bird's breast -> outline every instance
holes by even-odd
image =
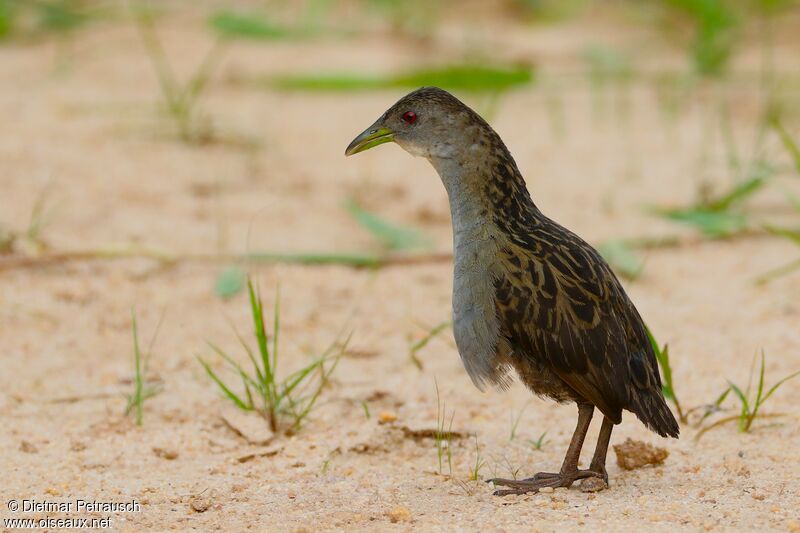
[[[498,250],[498,246],[490,223],[463,224],[458,227],[454,226],[454,259],[453,312],[454,334],[457,346],[465,367],[474,383],[481,389],[486,382],[494,383],[503,376],[498,376],[497,349],[500,327],[495,306],[495,291],[494,284]]]

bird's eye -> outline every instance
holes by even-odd
[[[408,124],[412,124],[416,122],[417,118],[417,116],[415,112],[411,111],[406,111],[402,116],[402,120]]]

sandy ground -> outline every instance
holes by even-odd
[[[408,438],[401,428],[435,428],[437,409],[434,377],[457,430],[474,432],[484,465],[480,478],[557,469],[574,426],[576,409],[535,399],[519,384],[507,393],[476,391],[465,374],[448,331],[422,350],[423,372],[409,361],[409,343],[449,316],[451,265],[443,263],[367,271],[342,267],[258,266],[251,271],[263,288],[282,286],[283,355],[288,371],[325,347],[344,326],[354,332],[350,354],[343,359],[311,420],[299,434],[260,445],[247,442],[220,421],[231,408],[196,363],[198,354],[211,358],[207,340],[239,354],[227,318],[249,333],[246,297],[221,302],[211,291],[220,265],[184,262],[166,269],[147,259],[69,263],[0,271],[0,428],[2,518],[72,515],[9,513],[7,501],[137,500],[141,511],[111,515],[116,530],[407,531],[731,530],[800,531],[800,387],[790,382],[764,408],[786,417],[758,422],[748,435],[727,424],[694,443],[695,428],[685,426],[680,440],[661,440],[628,415],[614,433],[612,444],[631,436],[666,448],[670,454],[663,466],[623,472],[610,456],[611,489],[592,495],[573,490],[498,499],[487,484],[466,481],[476,458],[475,439],[453,441],[452,476],[440,475],[433,440]],[[349,140],[402,94],[393,91],[342,95],[286,94],[257,90],[234,80],[275,72],[330,67],[386,70],[415,63],[420,50],[373,37],[341,42],[232,46],[203,106],[223,130],[258,140],[258,151],[223,145],[192,147],[164,137],[153,109],[158,87],[134,33],[121,22],[83,32],[66,66],[51,42],[0,47],[0,225],[22,230],[39,193],[49,183],[54,216],[43,237],[54,251],[134,245],[177,253],[254,250],[369,250],[376,245],[342,210],[342,202],[352,195],[390,220],[421,227],[434,238],[437,250],[448,251],[451,239],[445,192],[429,165],[389,146],[349,160],[341,155]],[[715,115],[718,101],[732,104],[734,132],[743,148],[753,141],[759,100],[754,91],[736,86],[693,100],[673,119],[660,112],[654,90],[638,84],[625,93],[622,116],[615,93],[595,93],[583,78],[568,76],[584,44],[601,38],[648,48],[646,37],[599,26],[534,30],[520,26],[501,33],[482,26],[486,39],[505,39],[508,57],[536,59],[553,82],[507,95],[491,119],[516,157],[540,208],[590,240],[683,232],[646,213],[646,205],[691,201],[701,176],[721,187],[729,181]],[[797,247],[776,239],[745,239],[647,252],[645,275],[627,286],[634,301],[661,341],[670,343],[679,395],[688,407],[712,402],[729,380],[745,383],[752,354],[765,349],[769,382],[800,368],[800,274],[756,288],[752,278],[797,256]],[[163,392],[146,403],[142,428],[123,415],[132,372],[130,309],[137,309],[142,340],[148,341],[163,311],[164,321],[151,361],[151,375],[163,381]],[[177,20],[162,27],[165,44],[182,72],[189,72],[211,42],[201,25]],[[755,202],[764,213],[783,210],[780,194],[766,193]],[[681,64],[682,58],[655,52],[662,65]],[[546,444],[538,452],[527,442],[546,431]],[[599,423],[595,419],[584,455],[588,458]],[[783,151],[773,141],[766,153],[782,161]],[[509,440],[513,420],[523,409],[515,439]],[[780,47],[789,68],[798,59]],[[440,35],[458,34],[458,27],[445,27]],[[396,421],[380,425],[380,413]],[[251,452],[265,456],[238,461]]]

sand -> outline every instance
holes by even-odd
[[[494,498],[489,485],[467,479],[480,453],[480,479],[558,469],[574,426],[576,410],[534,398],[518,383],[508,392],[477,392],[462,367],[449,330],[420,350],[421,371],[409,360],[409,344],[449,316],[452,270],[448,261],[370,271],[337,266],[257,265],[250,268],[270,308],[279,283],[282,302],[282,360],[287,372],[321,351],[346,327],[353,341],[306,426],[298,434],[253,444],[222,422],[232,408],[196,362],[199,354],[221,369],[206,341],[242,356],[228,321],[251,335],[245,294],[223,301],[213,294],[213,282],[225,265],[187,260],[167,266],[148,259],[129,258],[0,270],[0,334],[3,364],[0,374],[0,517],[111,517],[113,530],[355,531],[800,530],[799,382],[786,384],[763,409],[782,418],[758,420],[749,434],[727,424],[694,441],[698,429],[685,424],[680,440],[661,440],[628,414],[612,435],[612,445],[631,437],[667,449],[664,465],[624,471],[609,457],[610,490],[590,495],[574,489],[518,497]],[[265,91],[240,81],[269,73],[324,68],[391,70],[418,62],[420,48],[373,36],[344,41],[231,45],[202,105],[224,133],[257,141],[258,150],[220,144],[190,147],[167,136],[155,108],[158,86],[134,31],[123,21],[110,21],[82,31],[65,61],[51,41],[0,46],[0,227],[23,231],[38,196],[47,187],[51,217],[41,236],[50,251],[137,247],[183,254],[244,251],[376,250],[375,242],[341,208],[349,196],[391,221],[421,227],[444,253],[451,243],[446,194],[429,164],[389,145],[348,160],[341,155],[348,142],[396,99],[402,91],[324,95]],[[602,22],[536,29],[500,21],[483,24],[472,38],[503,43],[506,56],[540,63],[544,83],[504,96],[491,120],[512,150],[540,208],[593,243],[619,237],[693,233],[648,214],[646,207],[692,201],[701,178],[720,188],[731,182],[717,123],[719,102],[731,105],[733,134],[747,154],[755,132],[760,99],[755,85],[712,86],[702,91],[671,119],[660,109],[654,89],[638,83],[623,92],[595,91],[584,77],[575,75],[585,44],[603,40],[638,50],[649,66],[683,66],[683,58],[635,30]],[[660,341],[669,343],[679,397],[688,408],[711,403],[730,380],[745,384],[754,352],[765,350],[769,383],[800,368],[800,273],[757,287],[753,278],[798,256],[797,246],[775,238],[752,238],[647,251],[645,273],[625,287]],[[144,344],[164,317],[148,371],[164,390],[146,402],[142,427],[123,414],[132,379],[131,308],[135,308]],[[162,20],[161,35],[182,76],[191,71],[212,41],[198,19],[188,15]],[[452,443],[452,466],[439,471],[434,441],[402,431],[437,427],[435,379],[455,430],[475,435]],[[10,500],[137,502],[137,512],[10,513]],[[432,46],[440,58],[459,57],[443,42],[463,42],[478,24],[444,24]],[[759,195],[753,204],[760,215],[788,215],[780,191]],[[797,58],[779,38],[778,62],[787,69],[798,68]],[[765,153],[787,165],[780,144],[770,137]],[[741,67],[747,69],[758,57],[757,49],[741,54]],[[600,421],[596,416],[583,457],[588,459]],[[530,444],[547,431],[541,451]],[[481,98],[467,95],[466,101],[481,108]],[[796,177],[782,185],[799,192]]]

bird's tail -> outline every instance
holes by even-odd
[[[667,405],[664,397],[660,390],[645,389],[637,391],[638,394],[633,395],[629,409],[649,428],[663,437],[668,437],[678,438],[680,431],[678,423]]]

